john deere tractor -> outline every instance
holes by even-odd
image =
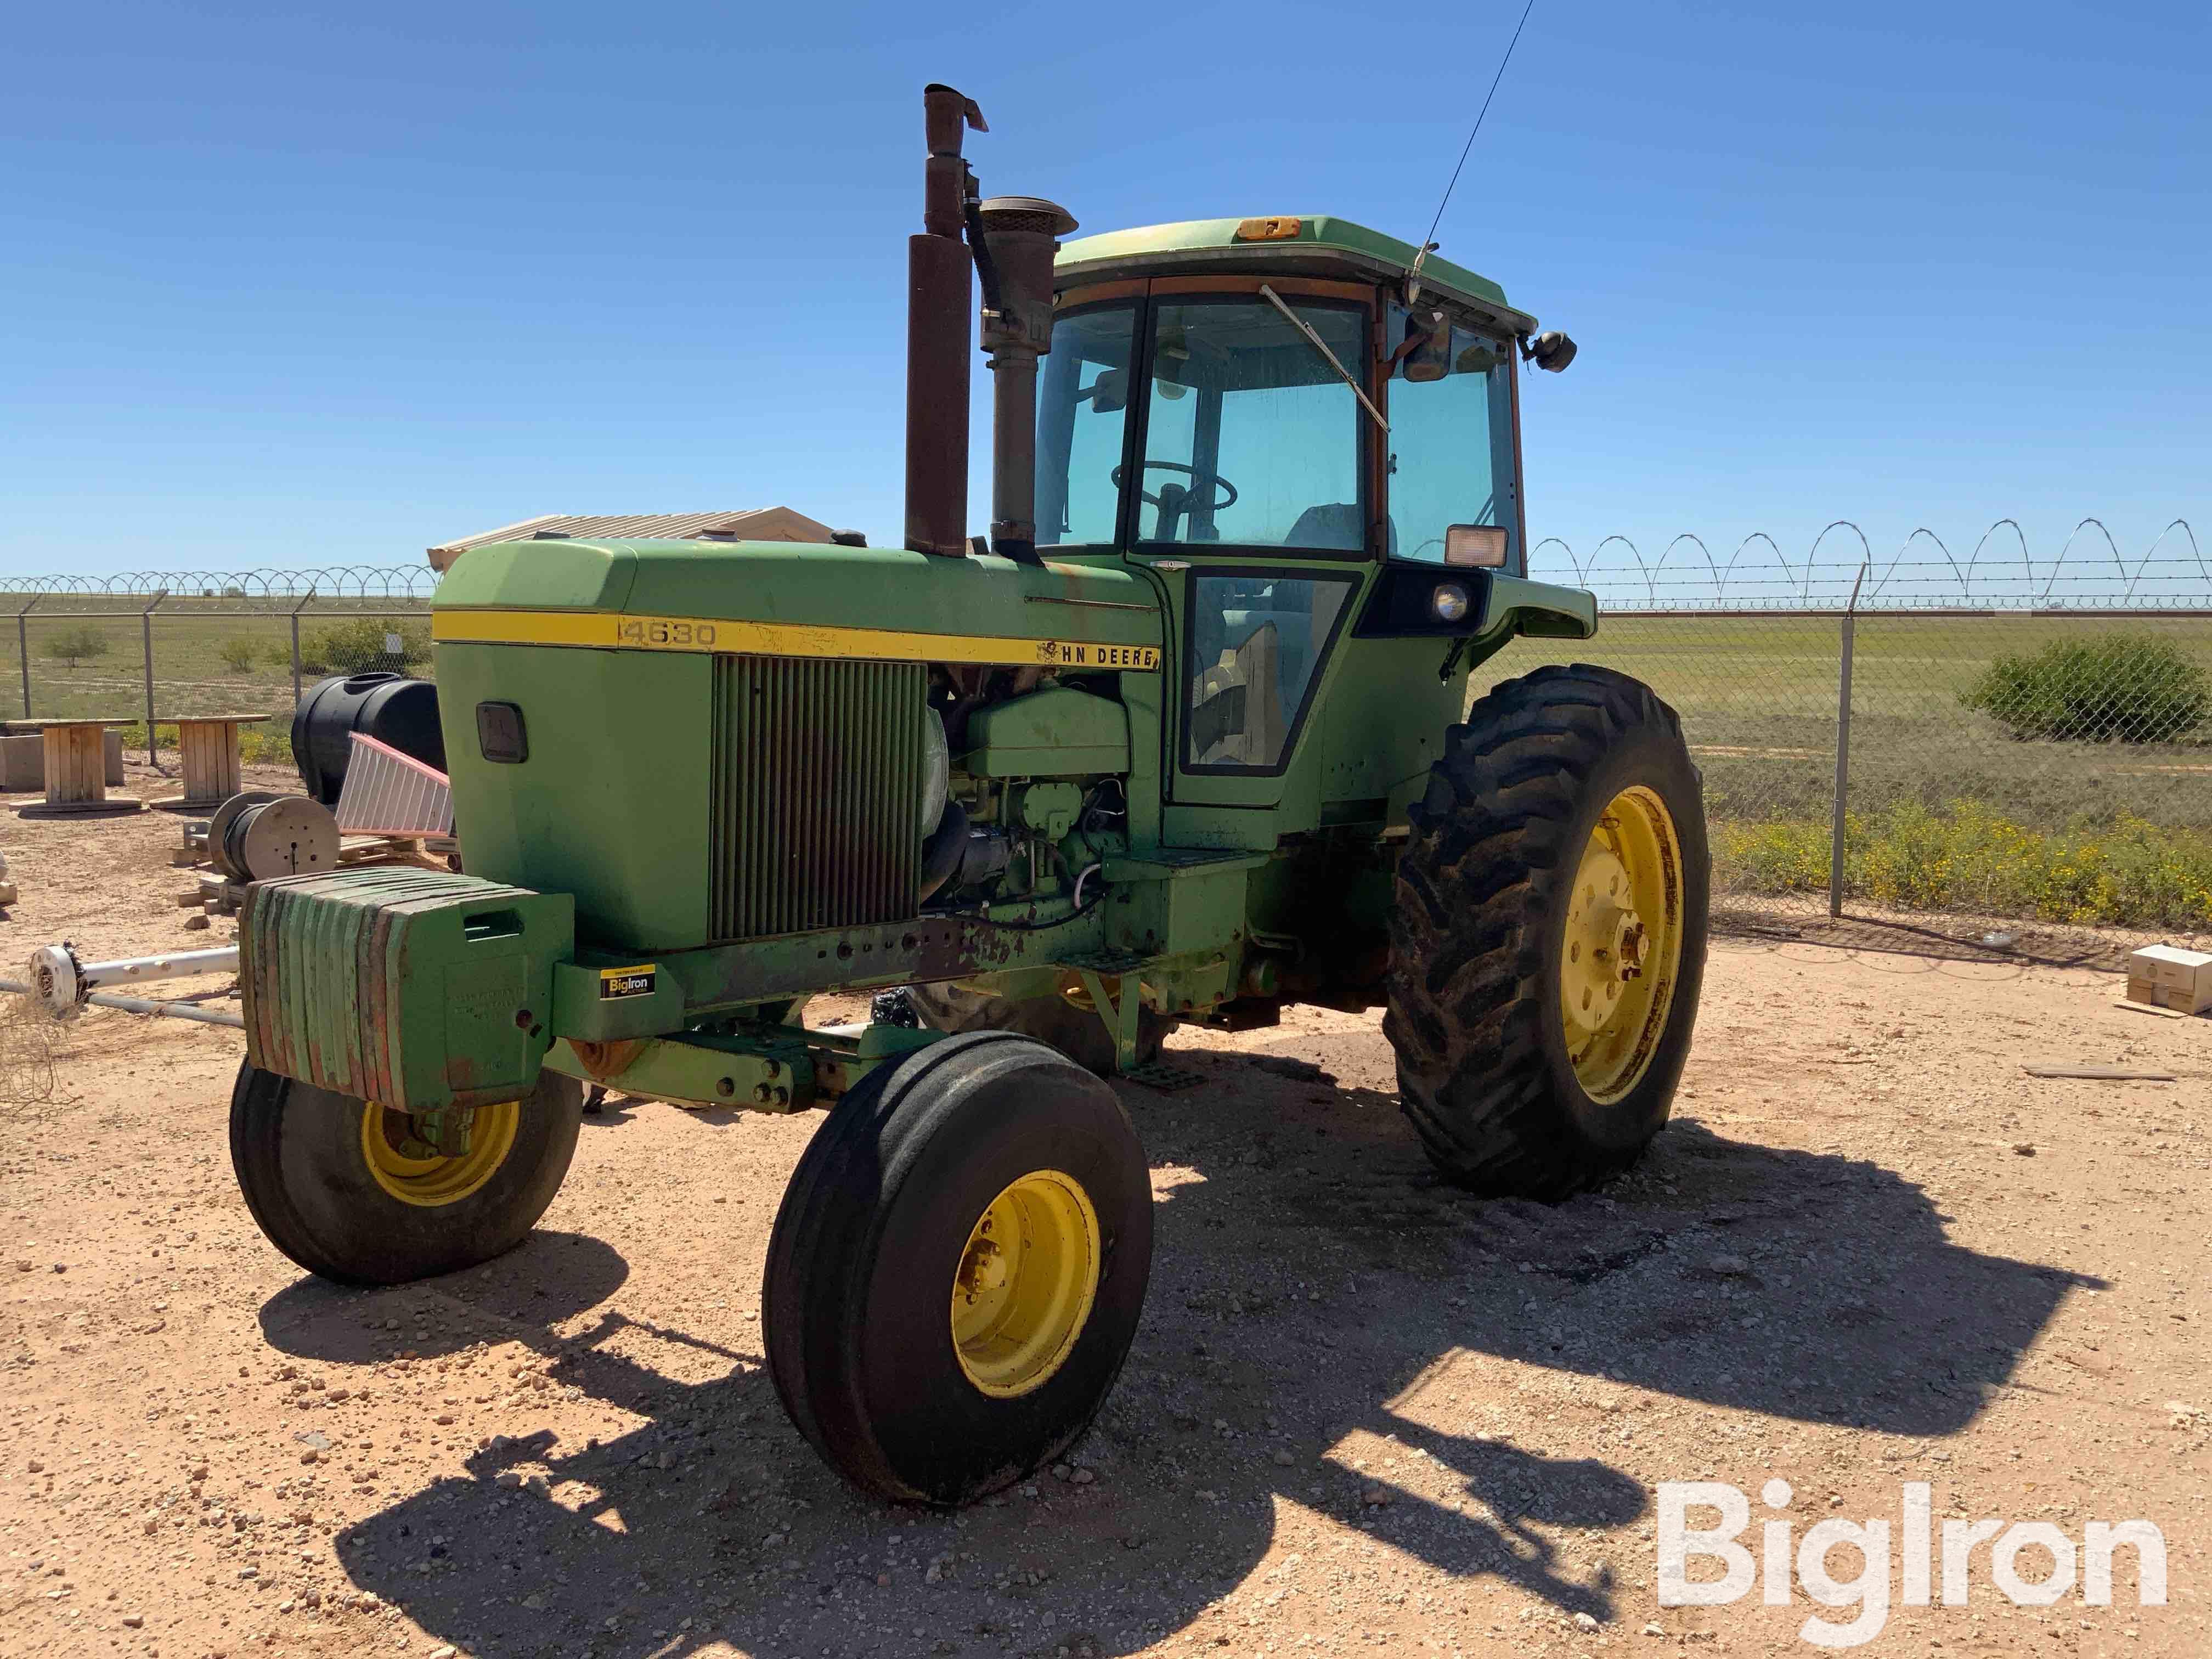
[[[1574,351],[1474,272],[1341,218],[1302,214],[1193,221],[1086,237],[1050,202],[981,196],[961,149],[975,106],[929,88],[925,232],[911,240],[906,527],[902,546],[541,538],[468,550],[438,588],[432,633],[462,872],[350,868],[255,888],[240,935],[248,1051],[232,1105],[234,1168],[255,1218],[294,1261],[337,1280],[392,1283],[469,1267],[520,1242],[562,1183],[590,1087],[705,1108],[828,1111],[784,1197],[765,1266],[764,1340],[793,1421],[842,1474],[889,1499],[953,1505],[1012,1482],[1067,1446],[1098,1411],[1137,1330],[1152,1249],[1148,1164],[1107,1073],[1166,1091],[1194,1082],[1160,1046],[1174,1026],[1267,1027],[1289,1001],[1386,1011],[1406,1113],[1438,1169],[1474,1193],[1559,1199],[1622,1170],[1665,1122],[1691,1036],[1705,950],[1708,860],[1698,783],[1672,711],[1638,682],[1588,665],[1542,668],[1467,705],[1468,673],[1517,636],[1585,639],[1597,625],[1591,595],[1528,580],[1519,440],[1522,365],[1561,369]],[[976,290],[996,427],[990,533],[971,536],[964,490]],[[865,1024],[809,1024],[810,997],[898,988]]]

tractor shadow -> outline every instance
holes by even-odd
[[[467,1456],[465,1474],[410,1492],[335,1538],[346,1572],[442,1641],[473,1655],[678,1656],[728,1644],[747,1653],[1120,1655],[1185,1634],[1238,1645],[1261,1596],[1291,1591],[1267,1616],[1270,1632],[1346,1632],[1375,1612],[1334,1605],[1330,1569],[1413,1557],[1434,1570],[1607,1624],[1626,1616],[1650,1574],[1644,1482],[1593,1451],[1627,1441],[1640,1395],[1923,1437],[1964,1430],[2081,1278],[1954,1247],[1925,1193],[1878,1164],[1736,1142],[1679,1120],[1636,1173],[1606,1193],[1555,1206],[1473,1200],[1434,1181],[1389,1095],[1256,1066],[1252,1056],[1179,1044],[1176,1058],[1207,1079],[1187,1096],[1121,1089],[1154,1164],[1158,1227],[1147,1317],[1119,1387],[1068,1466],[957,1516],[891,1509],[856,1497],[819,1463],[784,1419],[747,1319],[702,1335],[601,1306],[623,1283],[620,1256],[588,1239],[542,1233],[507,1259],[436,1284],[454,1309],[449,1342],[523,1340],[553,1385],[645,1419],[606,1439],[495,1438]],[[369,1328],[356,1298],[298,1285],[264,1309],[271,1341],[292,1352],[362,1362],[439,1352],[435,1318],[410,1329]],[[1306,1565],[1261,1563],[1293,1517]]]
[[[271,1348],[295,1357],[349,1365],[381,1365],[407,1357],[431,1359],[476,1343],[520,1340],[541,1346],[550,1328],[599,1305],[619,1291],[629,1278],[629,1263],[599,1238],[540,1228],[514,1251],[474,1269],[404,1286],[379,1290],[342,1286],[313,1276],[302,1277],[265,1301],[258,1312],[263,1337]]]
[[[1278,1085],[1274,1056],[1178,1052],[1229,1085],[1202,1115],[1152,1109],[1141,1124],[1152,1156],[1255,1189],[1234,1207],[1261,1218],[1309,1272],[1333,1271],[1362,1287],[1335,1346],[1353,1352],[1376,1334],[1387,1344],[1409,1326],[1435,1333],[1436,1346],[1577,1378],[1624,1385],[1717,1407],[1903,1436],[1952,1436],[1974,1421],[2072,1290],[2104,1288],[2097,1278],[1966,1249],[1946,1237],[1947,1216],[1918,1185],[1877,1163],[1727,1139],[1690,1115],[1677,1115],[1633,1170],[1603,1190],[1556,1205],[1472,1198],[1435,1176],[1390,1094],[1304,1074]],[[1270,1094],[1273,1112],[1222,1112],[1221,1099]],[[1208,1274],[1204,1259],[1177,1265]]]

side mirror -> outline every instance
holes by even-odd
[[[1096,413],[1118,412],[1127,405],[1127,374],[1126,369],[1105,368],[1101,370],[1093,385],[1079,394],[1079,400],[1088,400]]]
[[[1449,347],[1451,330],[1442,311],[1408,313],[1401,373],[1408,383],[1427,383],[1443,379],[1451,368]]]
[[[1548,331],[1536,336],[1525,345],[1525,354],[1540,369],[1556,373],[1562,372],[1574,361],[1577,349],[1576,343],[1565,332]]]

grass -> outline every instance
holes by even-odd
[[[1903,801],[1936,811],[1959,799],[1975,800],[2022,827],[2050,830],[2137,819],[2159,826],[2212,829],[2212,731],[2201,726],[2159,744],[2018,740],[2003,723],[1960,702],[1999,657],[2032,653],[2055,641],[2150,634],[2212,669],[2212,612],[2202,617],[2067,620],[2041,617],[1861,617],[1856,627],[1849,800],[1855,810],[1876,815]],[[1709,813],[1717,820],[1826,821],[1834,790],[1839,620],[1777,617],[1659,618],[1629,616],[1607,618],[1591,641],[1520,641],[1483,667],[1477,687],[1565,656],[1613,667],[1649,682],[1677,709],[1706,780]]]
[[[1905,908],[1960,908],[2084,923],[2203,927],[2212,917],[2212,732],[2202,726],[2157,744],[2019,739],[2004,723],[1961,701],[1999,659],[2129,635],[2154,636],[2197,664],[2212,668],[2212,617],[2096,619],[1881,615],[1859,617],[1855,629],[1845,873],[1850,896]],[[1519,641],[1479,672],[1475,689],[1562,657],[1593,662],[1644,678],[1677,709],[1705,780],[1718,893],[1826,893],[1835,783],[1840,618],[1607,617],[1590,642]]]
[[[1847,892],[1877,903],[1907,909],[1960,909],[2081,925],[2212,927],[2212,832],[2160,826],[2125,814],[2102,828],[2041,832],[1996,816],[1976,800],[1960,799],[1939,811],[1901,801],[1876,814],[1847,813],[1844,860]],[[1712,826],[1717,890],[1775,895],[1826,892],[1832,830],[1829,822],[1721,821]]]
[[[141,716],[144,709],[145,634],[139,600],[58,594],[40,600],[19,630],[12,617],[0,617],[0,698],[5,714]],[[280,732],[293,705],[290,601],[276,602],[248,615],[249,601],[174,599],[153,614],[155,717],[194,714],[265,712]],[[356,601],[319,600],[301,619],[303,683],[353,668],[387,668],[426,678],[432,673],[415,645],[427,632],[428,603],[377,599]],[[69,666],[47,653],[52,641],[78,629],[96,632],[106,642],[106,652]],[[30,708],[23,709],[21,649],[27,635],[30,655]],[[385,633],[398,633],[406,647],[399,658],[381,651]],[[336,652],[317,652],[316,644],[327,640]],[[256,727],[241,734],[252,743]]]
[[[290,720],[287,717],[272,720],[263,725],[240,727],[240,757],[244,764],[291,766],[295,761],[290,744]],[[146,727],[143,721],[118,728],[125,750],[143,751],[146,745]],[[179,747],[178,727],[173,724],[157,721],[155,729],[161,748],[173,758]]]

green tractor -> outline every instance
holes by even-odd
[[[764,1336],[774,1380],[799,1430],[851,1482],[891,1500],[955,1505],[1014,1481],[1070,1444],[1098,1412],[1137,1331],[1152,1249],[1148,1163],[1106,1073],[1165,1091],[1196,1082],[1159,1045],[1179,1022],[1237,1030],[1275,1024],[1286,1001],[1386,1012],[1406,1112],[1437,1167],[1474,1193],[1559,1199],[1621,1171],[1664,1124],[1691,1036],[1705,951],[1708,866],[1699,784],[1672,711],[1640,683],[1588,665],[1542,668],[1466,706],[1468,672],[1518,636],[1589,637],[1594,598],[1528,579],[1519,442],[1519,365],[1562,368],[1573,351],[1474,273],[1339,218],[1301,216],[1188,222],[1062,241],[1074,222],[1049,202],[980,198],[961,148],[975,106],[931,87],[925,233],[912,239],[905,545],[542,538],[469,550],[438,588],[433,629],[443,738],[465,872],[351,868],[258,885],[240,932],[247,1053],[231,1109],[233,1161],[257,1222],[302,1267],[343,1282],[397,1283],[479,1263],[522,1240],[561,1185],[592,1088],[708,1108],[829,1109],[781,1202],[764,1273]],[[975,285],[994,389],[994,514],[988,539],[967,532],[967,410]],[[810,996],[880,992],[865,1024],[808,1024]]]

